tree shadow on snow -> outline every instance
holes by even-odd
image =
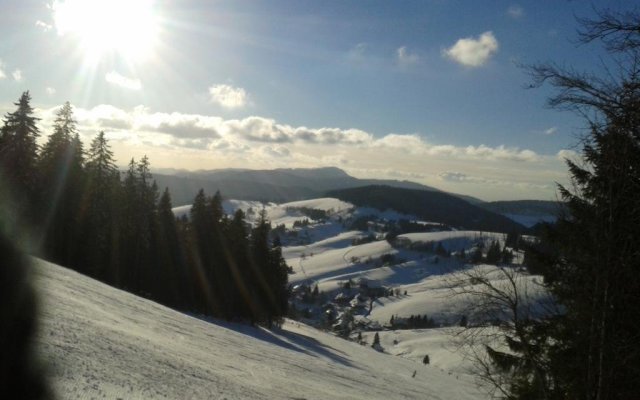
[[[272,330],[260,327],[253,327],[246,325],[229,323],[227,324],[221,324],[226,328],[233,330],[237,332],[283,348],[315,357],[322,358],[350,367],[360,369],[355,365],[346,357],[346,353],[324,344],[312,337],[284,330],[280,328],[276,328]]]

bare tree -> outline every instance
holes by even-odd
[[[530,275],[521,266],[500,266],[479,265],[453,274],[448,283],[451,298],[459,307],[460,312],[468,318],[467,327],[452,329],[457,347],[474,365],[476,375],[482,384],[494,398],[512,398],[514,393],[528,392],[536,394],[536,398],[547,398],[546,391],[551,379],[547,369],[546,337],[539,335],[539,331],[545,328],[545,321],[551,316],[559,313],[552,298],[545,288],[540,277]]]

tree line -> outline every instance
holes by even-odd
[[[245,320],[270,326],[286,315],[288,300],[288,270],[283,258],[278,238],[272,239],[270,224],[263,210],[254,224],[249,224],[241,209],[230,217],[223,212],[221,193],[209,197],[201,189],[195,197],[189,218],[176,219],[172,211],[171,195],[166,187],[161,194],[152,176],[148,157],[130,161],[126,172],[119,171],[104,132],[99,132],[86,150],[81,140],[70,103],[65,103],[57,112],[51,133],[42,146],[38,145],[40,132],[28,92],[24,92],[15,104],[16,110],[5,115],[0,133],[0,200],[4,204],[0,217],[1,228],[10,236],[29,238],[28,246],[39,256],[110,284],[180,310],[220,318]]]

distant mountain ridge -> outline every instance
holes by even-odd
[[[504,214],[515,214],[536,216],[539,215],[551,215],[556,216],[566,210],[564,204],[558,201],[530,200],[516,200],[514,201],[495,201],[482,203],[481,207],[493,212]]]
[[[565,204],[561,202],[557,201],[529,200],[518,200],[516,201],[497,201],[478,204],[482,208],[505,216],[527,227],[533,227],[538,224],[544,222],[553,223],[557,221],[558,217],[568,212]]]
[[[442,192],[439,189],[405,180],[359,179],[351,176],[341,169],[333,167],[307,169],[299,168],[266,170],[228,169],[205,171],[179,171],[173,170],[171,175],[155,173],[154,177],[160,189],[168,187],[171,193],[174,205],[190,204],[200,188],[204,189],[206,193],[211,194],[218,190],[227,198],[247,200],[254,200],[280,203],[321,197],[326,191],[373,185],[384,185],[392,187],[438,192]],[[455,195],[477,204],[482,201],[469,196]]]
[[[458,197],[442,192],[398,188],[378,185],[330,191],[326,195],[363,207],[367,206],[382,210],[391,209],[403,213],[416,216],[426,221],[443,223],[459,229],[477,230],[508,233],[513,232],[526,232],[526,227],[504,216],[472,204]]]

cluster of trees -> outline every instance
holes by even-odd
[[[237,318],[270,325],[286,315],[288,269],[281,254],[279,240],[271,241],[270,224],[262,212],[253,227],[245,222],[245,215],[239,209],[231,219],[223,213],[220,193],[208,198],[202,190],[195,197],[190,218],[177,220],[173,213],[170,193],[166,188],[161,195],[151,175],[149,159],[145,156],[137,162],[133,158],[124,174],[117,169],[112,152],[103,132],[98,133],[85,151],[77,129],[71,105],[67,102],[58,110],[51,134],[40,148],[37,142],[40,132],[30,104],[30,95],[25,91],[16,104],[17,110],[6,115],[0,133],[0,192],[3,203],[2,228],[10,234],[24,231],[23,227],[30,227],[31,248],[42,257],[113,285],[181,310],[230,319]]]
[[[508,250],[506,243],[502,249],[498,240],[493,240],[489,246],[485,255],[483,255],[482,250],[482,246],[476,247],[474,251],[470,255],[470,262],[475,263],[485,262],[489,264],[508,264],[512,262],[514,256],[512,250]]]
[[[481,359],[482,378],[491,383],[499,397],[511,399],[579,399],[600,400],[637,398],[640,379],[640,254],[640,127],[640,13],[637,9],[630,12],[602,12],[595,20],[582,20],[583,28],[580,38],[584,43],[601,42],[612,57],[604,74],[581,73],[552,64],[530,66],[536,84],[548,83],[559,91],[549,102],[551,106],[577,111],[586,118],[588,130],[582,139],[580,160],[566,160],[572,181],[570,187],[559,186],[560,195],[566,206],[565,211],[556,224],[546,226],[539,242],[527,247],[526,262],[530,270],[543,275],[544,281],[540,283],[552,297],[546,308],[539,303],[532,307],[531,296],[537,290],[527,290],[526,282],[535,283],[512,269],[501,269],[503,286],[485,276],[468,277],[484,286],[482,291],[470,294],[470,289],[462,290],[465,295],[477,295],[473,305],[480,314],[495,310],[509,318],[501,318],[499,339],[504,346],[485,345],[487,358]]]
[[[425,314],[421,316],[419,315],[412,315],[407,318],[401,318],[396,315],[391,317],[389,323],[393,330],[394,329],[400,327],[406,329],[416,329],[433,328],[439,326],[436,322]]]
[[[297,211],[301,213],[311,219],[316,221],[323,222],[329,219],[329,212],[325,210],[316,209],[305,207],[288,207],[286,211]]]

